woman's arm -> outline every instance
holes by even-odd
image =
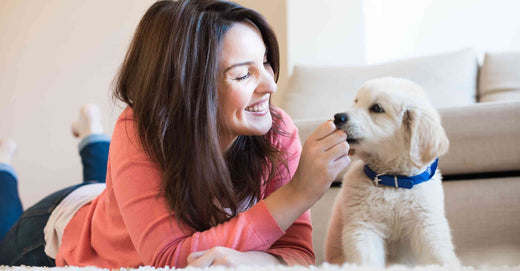
[[[303,215],[299,217],[280,239],[275,242],[267,251],[269,253],[275,255],[286,264],[291,266],[294,265],[301,265],[306,266],[315,264],[315,255],[313,250],[312,235],[312,229],[310,215],[310,211],[306,211]]]
[[[289,175],[281,176],[268,190],[268,196],[265,200],[273,216],[282,229],[287,229],[285,234],[267,251],[283,260],[289,265],[299,264],[304,265],[315,264],[315,257],[312,244],[312,228],[309,208],[329,189],[331,183],[342,168],[350,162],[347,156],[348,150],[348,144],[346,144],[346,136],[342,131],[338,131],[332,121],[325,122],[306,140],[302,154],[302,149],[298,134],[298,130],[288,115],[280,109],[284,122],[284,127],[289,136],[282,138],[281,144],[288,156]]]
[[[346,141],[347,137],[345,132],[336,129],[335,124],[331,121],[327,121],[322,124],[309,136],[304,145],[298,167],[292,180],[271,194],[265,201],[271,213],[282,229],[287,229],[301,214],[307,210],[317,201],[322,197],[325,192],[329,189],[332,182],[340,171],[350,163],[348,156],[349,145]]]
[[[331,183],[342,168],[348,165],[350,161],[347,156],[348,148],[346,141],[346,136],[342,131],[338,131],[331,120],[322,124],[306,141],[301,156],[297,155],[298,160],[289,160],[289,165],[294,167],[289,178],[281,182],[281,186],[269,196],[265,200],[272,215],[279,225],[284,229],[288,227],[285,235],[273,245],[269,252],[281,257],[289,265],[298,264],[307,265],[315,263],[315,256],[312,249],[312,230],[309,209],[329,188]],[[300,144],[295,126],[292,130],[296,130],[293,142]],[[289,120],[289,127],[294,126]],[[286,144],[292,146],[297,144]]]

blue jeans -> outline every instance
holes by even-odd
[[[66,196],[79,187],[87,184],[105,182],[110,138],[106,135],[91,135],[81,141],[79,147],[83,168],[83,182],[56,192],[46,197],[22,213],[22,206],[19,197],[17,186],[17,177],[13,168],[4,164],[0,164],[0,231],[0,265],[7,265],[14,266],[18,265],[37,266],[55,266],[55,261],[44,253],[45,242],[43,230],[52,212]]]

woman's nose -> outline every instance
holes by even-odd
[[[260,90],[264,92],[271,93],[273,93],[277,91],[277,85],[274,79],[274,73],[270,67],[268,67],[262,71],[261,82],[259,86]]]

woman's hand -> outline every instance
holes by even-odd
[[[215,247],[208,250],[191,253],[187,259],[188,265],[194,267],[222,266],[231,267],[235,267],[243,265],[254,265],[258,266],[280,264],[280,262],[272,255],[268,253],[258,251],[242,252],[226,247]]]
[[[304,144],[298,168],[290,184],[294,187],[294,192],[299,193],[305,197],[315,201],[319,200],[328,189],[339,173],[344,168],[349,165],[350,161],[348,156],[349,146],[347,142],[347,134],[342,130],[338,130],[332,120],[330,120],[321,124],[307,139]]]
[[[323,196],[339,173],[344,168],[349,165],[350,161],[348,156],[349,146],[346,141],[347,137],[345,132],[337,129],[333,121],[329,120],[321,124],[307,139],[304,144],[298,167],[292,180],[288,183],[276,191],[264,200],[269,210],[281,228],[285,230],[304,212]]]

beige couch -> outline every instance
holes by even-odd
[[[324,120],[331,119],[334,113],[341,112],[351,103],[355,92],[363,82],[371,78],[383,76],[405,77],[423,85],[433,104],[439,109],[450,143],[450,152],[440,159],[440,168],[444,176],[446,213],[452,230],[456,251],[463,264],[478,266],[483,264],[498,265],[506,264],[513,265],[520,264],[520,52],[486,54],[482,64],[478,60],[475,53],[469,49],[445,54],[399,61],[378,65],[355,67],[296,67],[280,106],[292,116],[299,129],[302,142]],[[324,242],[334,200],[340,188],[334,185],[312,209],[314,247],[318,264],[324,262]]]

